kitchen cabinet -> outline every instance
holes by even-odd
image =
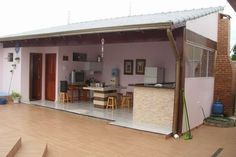
[[[103,65],[102,62],[79,62],[79,68],[80,70],[89,71],[98,72],[102,72]]]

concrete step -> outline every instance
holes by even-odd
[[[36,141],[25,141],[23,140],[22,144],[21,149],[19,149],[17,153],[16,153],[14,157],[44,157],[46,156],[47,148],[47,144],[43,143],[40,143]]]
[[[14,157],[14,156],[19,149],[20,149],[21,145],[21,138],[19,137],[4,137],[2,138],[1,136],[0,143],[0,157]]]

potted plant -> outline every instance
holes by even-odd
[[[12,91],[11,96],[13,100],[14,103],[20,103],[21,97],[22,96],[18,93],[14,91]]]
[[[15,59],[16,63],[19,63],[20,61],[20,57],[16,57]]]

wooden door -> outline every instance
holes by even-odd
[[[46,59],[45,64],[46,62],[45,71],[45,98],[46,100],[55,101],[55,91],[56,75],[56,54],[46,54]]]
[[[38,53],[31,53],[30,56],[30,96],[29,96],[31,101],[34,100],[41,100],[42,92],[42,54]]]

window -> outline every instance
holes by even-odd
[[[186,67],[186,77],[213,77],[214,71],[215,53],[213,50],[210,50],[202,48],[198,46],[194,46],[189,44],[186,44],[185,58],[186,62],[185,61]]]
[[[8,62],[13,62],[13,53],[8,53]]]

